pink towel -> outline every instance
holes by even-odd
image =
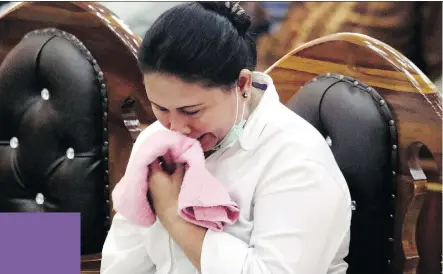
[[[149,170],[148,166],[160,156],[170,160],[174,163],[185,163],[187,168],[184,177],[178,200],[179,214],[186,220],[197,225],[216,231],[223,230],[224,225],[236,223],[239,215],[239,211],[236,203],[232,201],[227,191],[221,183],[206,170],[203,151],[198,141],[171,131],[161,131],[153,134],[143,141],[138,150],[133,152],[123,177],[113,190],[112,194],[114,209],[123,216],[134,223],[145,226],[150,226],[156,221],[156,217],[147,199],[148,185],[147,180]]]

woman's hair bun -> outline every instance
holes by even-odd
[[[213,11],[223,16],[228,18],[241,35],[245,34],[249,28],[251,24],[251,20],[250,16],[246,14],[245,10],[240,6],[239,2],[225,1],[203,1],[198,3],[206,9]]]

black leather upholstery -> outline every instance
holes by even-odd
[[[103,81],[103,74],[92,56],[78,39],[71,35],[54,29],[33,32],[26,36],[7,56],[0,66],[0,212],[81,212],[82,254],[96,253],[101,251],[109,224],[107,161],[107,148],[106,111],[106,87]]]
[[[397,170],[397,136],[395,124],[387,105],[381,96],[372,88],[349,77],[327,74],[318,77],[308,83],[288,102],[287,106],[316,127],[328,140],[334,155],[348,183],[355,206],[351,227],[351,237],[350,252],[347,260],[349,264],[348,274],[381,274],[390,272],[393,247],[395,196],[395,177]]]

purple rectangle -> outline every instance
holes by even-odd
[[[17,274],[28,274],[32,273],[53,274],[80,274],[80,269],[81,252],[80,249],[80,213],[0,213],[0,273]]]

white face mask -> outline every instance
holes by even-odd
[[[239,139],[242,134],[244,129],[244,125],[246,124],[246,120],[244,120],[244,113],[246,102],[244,102],[242,112],[241,119],[239,123],[237,125],[236,123],[238,116],[239,107],[238,96],[238,87],[236,84],[235,96],[236,94],[236,113],[233,125],[228,133],[222,140],[218,145],[211,149],[212,151],[216,151],[226,147],[233,143],[235,141]]]

